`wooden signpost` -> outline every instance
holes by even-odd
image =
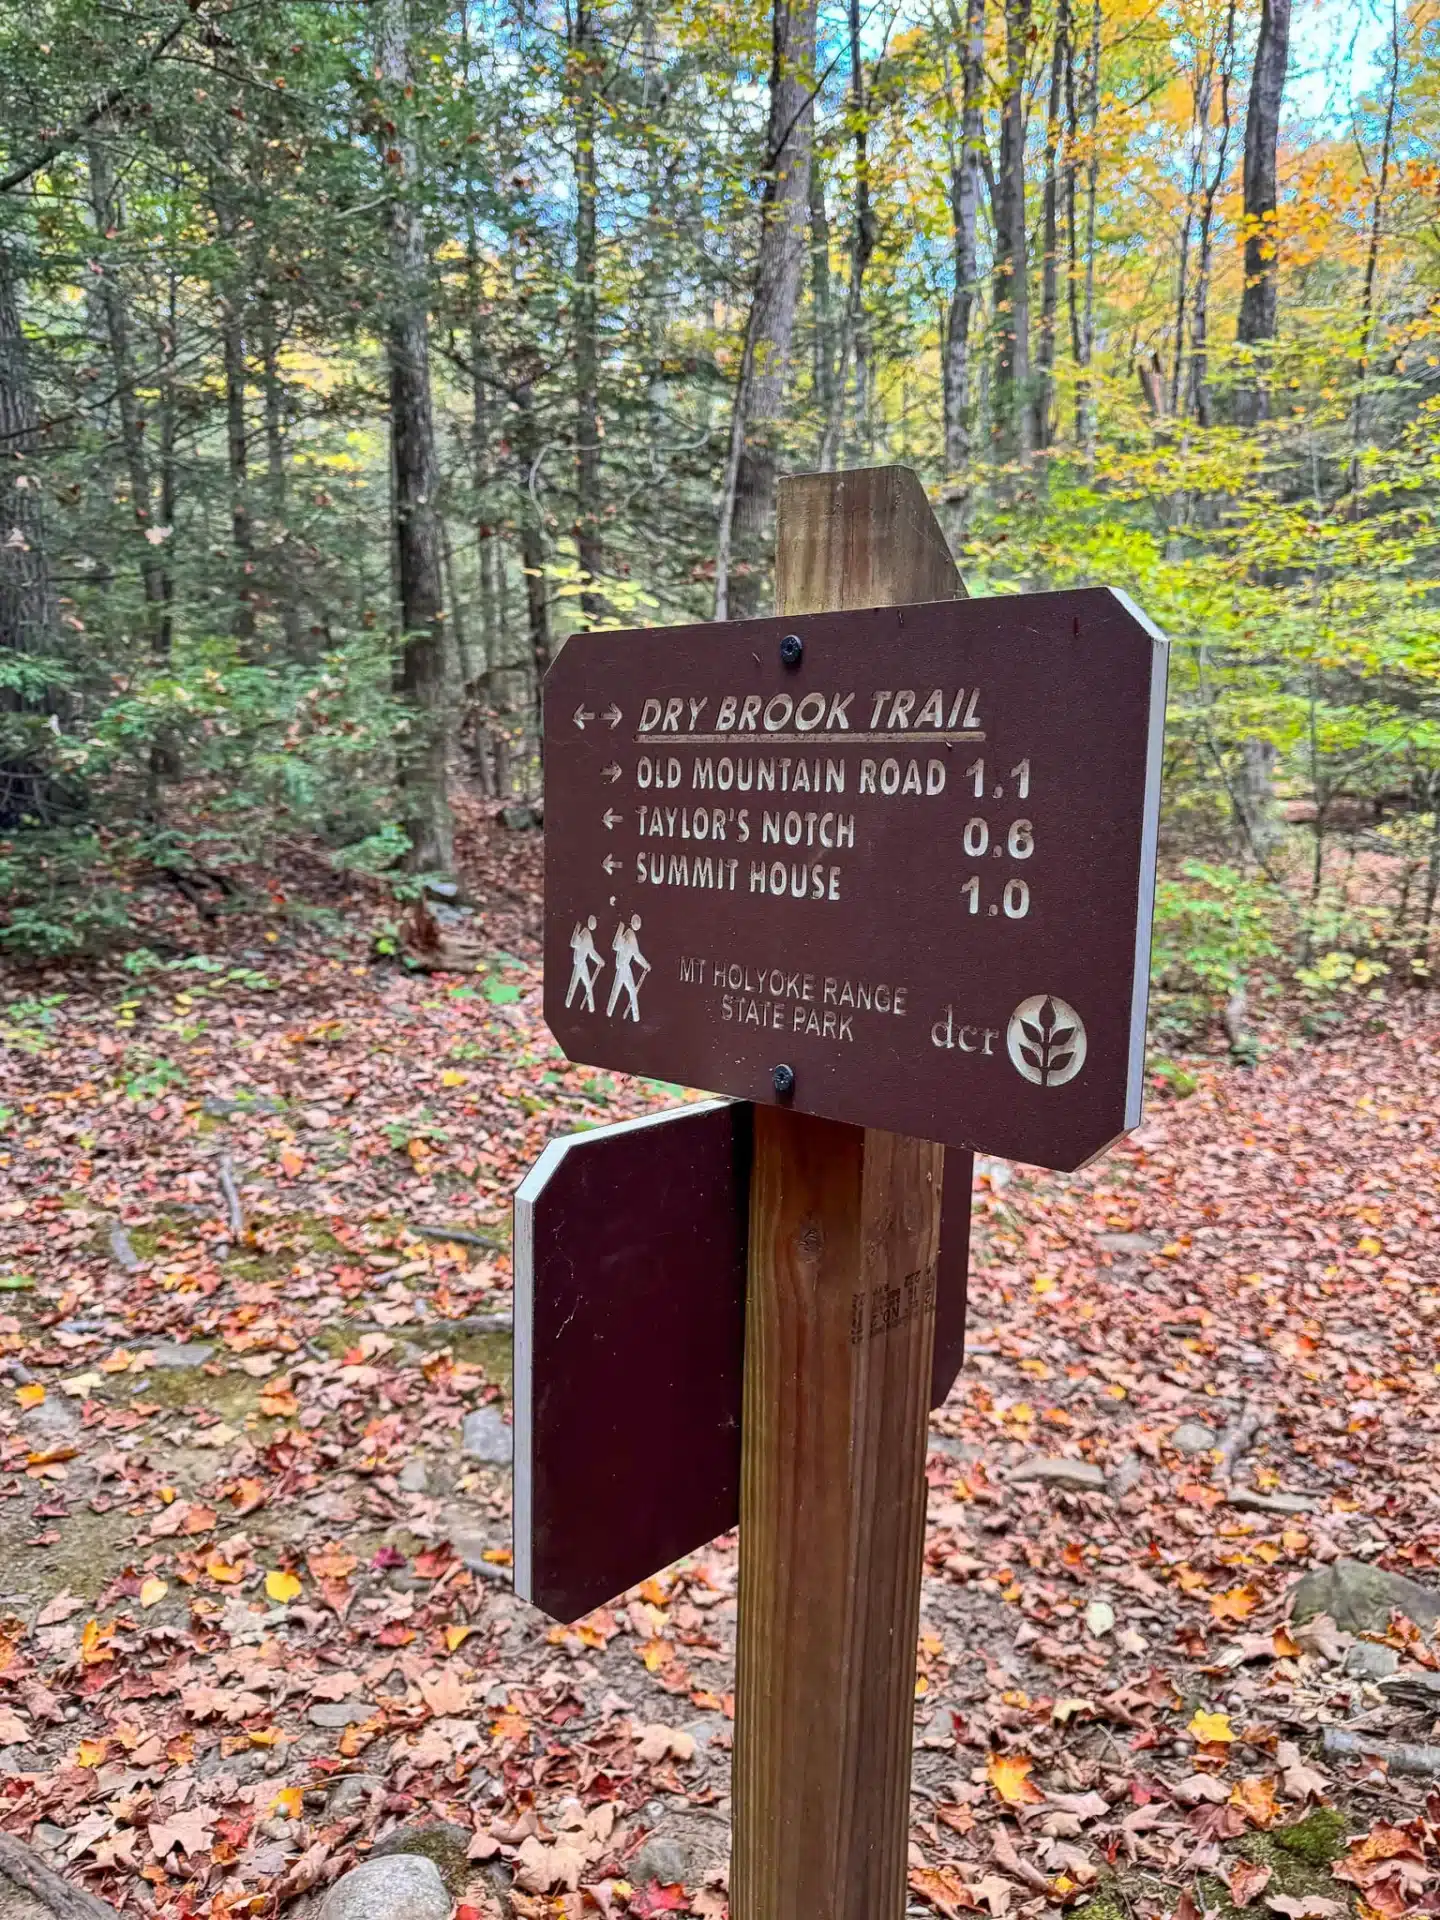
[[[733,1920],[897,1920],[904,1908],[910,1760],[945,1148],[976,1149],[1062,1168],[1075,1168],[1139,1121],[1166,644],[1123,597],[1101,590],[969,602],[917,479],[901,468],[782,482],[775,620],[571,638],[547,679],[546,1019],[570,1058],[686,1082],[754,1104],[746,1257],[740,1493],[740,1579],[731,1898]]]

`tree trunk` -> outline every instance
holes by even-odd
[[[548,669],[552,656],[545,535],[541,510],[534,493],[530,470],[538,450],[532,389],[527,382],[516,389],[514,396],[519,416],[516,434],[516,448],[521,464],[521,509],[519,518],[521,557],[525,580],[530,653],[537,687]]]
[[[62,712],[64,702],[49,678],[59,639],[58,607],[50,573],[43,500],[33,462],[41,448],[40,420],[21,323],[19,276],[4,234],[0,231],[0,662],[0,830],[12,830],[26,820],[51,818],[62,797],[46,772],[47,721]]]
[[[268,572],[270,591],[278,604],[288,657],[293,661],[304,661],[310,654],[298,598],[298,582],[293,568],[288,526],[288,493],[284,387],[279,368],[279,340],[274,299],[266,296],[259,302],[266,468]]]
[[[1070,27],[1070,0],[1058,0],[1054,33],[1049,101],[1046,127],[1045,168],[1043,195],[1043,241],[1041,314],[1036,358],[1037,372],[1032,442],[1038,451],[1047,448],[1053,440],[1058,290],[1059,207],[1059,153]]]
[[[414,708],[410,737],[401,750],[400,767],[412,869],[448,871],[453,863],[453,830],[448,793],[447,641],[442,600],[442,560],[437,500],[439,481],[429,370],[428,263],[419,199],[421,166],[408,103],[414,86],[406,0],[379,0],[377,55],[396,129],[383,163],[391,170],[388,199],[390,289],[385,334],[390,390],[391,457],[397,581],[402,638],[397,687]]]
[[[145,425],[138,397],[126,295],[111,265],[102,258],[97,264],[100,298],[115,383],[123,455],[138,539],[136,551],[145,604],[145,628],[151,653],[160,656],[167,627],[164,570],[158,548],[147,536],[155,530],[152,482],[144,441]],[[123,218],[115,194],[109,154],[101,140],[88,142],[87,153],[92,209],[102,254],[106,239],[119,232]]]
[[[995,216],[995,440],[999,459],[1024,462],[1033,450],[1030,393],[1028,269],[1024,167],[1026,127],[1025,80],[1033,0],[1006,0],[1006,77],[1001,109]]]
[[[813,357],[812,380],[816,410],[821,422],[822,437],[830,416],[835,392],[832,329],[830,258],[830,232],[826,202],[824,173],[819,153],[812,156],[809,190],[811,266],[811,296],[813,320]]]
[[[588,619],[603,613],[603,598],[589,586],[602,572],[599,373],[597,267],[597,212],[598,194],[595,81],[600,55],[590,8],[580,0],[576,7],[569,65],[574,104],[576,217],[573,332],[576,385],[576,548],[583,587],[579,608]]]
[[[1083,293],[1076,388],[1076,434],[1087,473],[1094,470],[1097,420],[1093,388],[1094,316],[1095,304],[1095,258],[1099,169],[1098,136],[1101,36],[1101,0],[1092,0],[1091,29],[1086,71],[1085,106],[1088,137]]]
[[[1213,256],[1215,207],[1229,171],[1229,145],[1232,128],[1231,89],[1233,78],[1236,16],[1236,0],[1229,0],[1218,70],[1220,94],[1220,122],[1213,169],[1205,180],[1199,215],[1195,285],[1191,306],[1188,411],[1205,428],[1213,423],[1213,403],[1208,380],[1208,308]],[[1208,129],[1209,105],[1207,100],[1206,123]]]
[[[946,471],[952,485],[968,472],[972,452],[971,329],[979,287],[977,232],[985,132],[983,118],[985,0],[967,0],[963,32],[961,128],[960,150],[951,168],[950,197],[953,234],[954,282],[947,319],[943,371],[944,446]],[[952,25],[959,26],[952,10]]]
[[[1243,185],[1244,229],[1244,282],[1236,337],[1242,346],[1262,349],[1246,383],[1237,390],[1237,417],[1242,424],[1253,424],[1268,415],[1269,402],[1262,356],[1266,345],[1276,337],[1278,318],[1278,238],[1276,230],[1278,128],[1287,69],[1291,0],[1262,0],[1260,25],[1246,116]]]
[[[1400,28],[1398,0],[1391,0],[1391,58],[1379,171],[1373,196],[1363,284],[1360,343],[1352,424],[1352,454],[1350,466],[1350,486],[1353,493],[1360,481],[1360,455],[1365,426],[1366,405],[1374,327],[1375,292],[1386,196],[1392,160],[1400,64]]]
[[[844,424],[846,379],[852,356],[856,367],[856,423],[864,420],[866,409],[864,385],[864,280],[875,246],[875,221],[870,199],[867,109],[859,0],[850,0],[848,9],[855,180],[849,282],[828,416],[820,450],[819,466],[823,471],[835,467]]]
[[[778,427],[783,408],[788,362],[803,270],[812,145],[816,0],[774,0],[765,175],[761,204],[761,229],[753,292],[735,397],[717,544],[715,618],[745,617],[762,611],[779,460]]]

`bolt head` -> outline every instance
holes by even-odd
[[[783,1098],[793,1093],[796,1078],[793,1068],[787,1064],[780,1064],[775,1067],[772,1074],[772,1081],[776,1095]]]
[[[803,658],[804,646],[802,638],[795,634],[788,634],[781,639],[779,649],[781,663],[788,668],[796,668]]]

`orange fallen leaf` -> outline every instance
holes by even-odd
[[[1233,1902],[1239,1907],[1247,1906],[1268,1884],[1272,1876],[1271,1867],[1239,1859],[1225,1877]]]
[[[114,1623],[103,1625],[97,1620],[92,1618],[86,1624],[82,1632],[81,1643],[81,1659],[85,1665],[95,1665],[114,1660],[116,1656],[115,1650],[109,1644],[115,1633]]]
[[[1250,1616],[1262,1596],[1256,1589],[1248,1585],[1241,1585],[1211,1596],[1209,1604],[1212,1617],[1218,1622],[1242,1622]]]
[[[1232,1788],[1229,1803],[1238,1809],[1255,1827],[1266,1828],[1272,1825],[1279,1812],[1273,1782],[1264,1778],[1252,1776],[1243,1779]]]
[[[992,1753],[987,1763],[987,1778],[1000,1799],[1011,1806],[1040,1802],[1044,1797],[1029,1778],[1034,1766],[1034,1760],[1028,1755],[1013,1753]]]
[[[23,1409],[28,1409],[43,1403],[46,1397],[46,1389],[42,1383],[30,1383],[16,1388],[14,1397],[18,1405]]]
[[[299,1403],[294,1394],[284,1387],[276,1385],[260,1395],[258,1404],[260,1411],[268,1417],[291,1417],[299,1411]]]
[[[293,1149],[286,1149],[281,1152],[280,1158],[281,1166],[287,1177],[294,1178],[300,1174],[305,1164],[305,1158],[304,1154]]]

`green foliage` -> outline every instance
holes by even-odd
[[[1247,980],[1251,972],[1279,958],[1283,950],[1278,930],[1288,910],[1283,896],[1271,883],[1247,877],[1236,868],[1185,860],[1178,879],[1162,880],[1157,887],[1152,965],[1153,994],[1152,1019],[1159,1035],[1179,1038],[1201,1033],[1208,1021]]]

